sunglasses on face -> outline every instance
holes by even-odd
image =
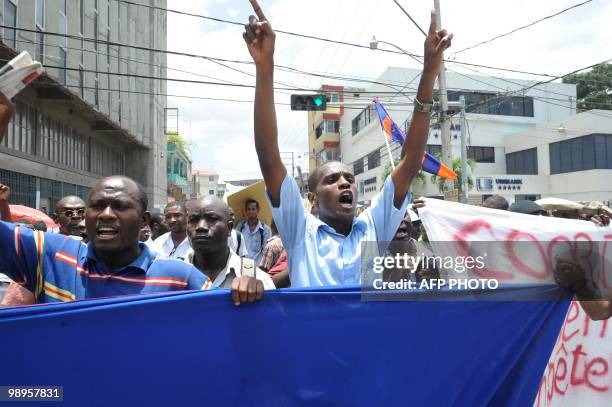
[[[68,209],[61,213],[64,215],[64,216],[69,218],[72,217],[83,217],[85,214],[85,209]]]

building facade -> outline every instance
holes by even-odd
[[[0,18],[5,28],[1,29],[0,59],[9,60],[23,50],[28,51],[33,58],[43,63],[46,74],[30,85],[15,98],[16,112],[4,141],[0,145],[0,176],[15,192],[12,201],[52,212],[57,200],[70,193],[87,197],[90,187],[101,177],[117,174],[125,174],[140,182],[148,192],[151,206],[161,207],[166,201],[166,138],[164,134],[164,111],[166,104],[166,54],[114,44],[130,44],[145,48],[166,50],[166,12],[109,0],[1,0]],[[151,0],[150,5],[166,8],[166,0]]]
[[[193,191],[193,180],[191,175],[192,169],[192,162],[187,152],[183,149],[173,142],[167,142],[167,149],[168,156],[167,163],[167,173],[168,195],[169,199],[181,201],[192,197]]]
[[[475,166],[471,174],[474,185],[469,191],[470,203],[478,204],[492,194],[502,194],[511,201],[549,196],[557,196],[572,199],[609,201],[612,197],[612,184],[606,187],[599,171],[612,170],[612,161],[603,161],[603,146],[612,130],[610,112],[588,112],[576,114],[576,86],[571,84],[551,83],[528,88],[536,82],[514,79],[499,79],[483,76],[447,72],[448,100],[457,102],[462,95],[466,100],[468,158],[474,160]],[[381,189],[385,175],[390,172],[390,159],[378,117],[371,102],[373,95],[379,95],[382,102],[394,100],[385,106],[395,122],[407,131],[413,108],[411,102],[419,82],[418,70],[391,67],[386,70],[376,82],[405,86],[405,94],[399,95],[387,86],[376,84],[367,89],[367,96],[359,89],[326,87],[339,94],[338,99],[352,101],[336,118],[325,112],[309,113],[309,146],[311,150],[311,169],[330,159],[338,157],[353,169],[358,187],[360,203],[367,203]],[[588,147],[596,144],[601,157],[579,170],[574,165],[571,172],[567,172],[569,144],[562,144],[571,138],[579,139]],[[461,118],[457,115],[450,119],[451,151],[453,159],[461,157]],[[424,182],[415,179],[413,190],[417,195],[442,197],[442,193],[427,173]],[[427,151],[434,155],[441,151],[441,130],[434,116],[427,144]],[[333,137],[338,139],[338,150],[328,155],[324,137]],[[391,141],[390,148],[394,160],[399,158],[401,146]],[[558,168],[561,158],[565,164],[563,172]],[[586,176],[590,179],[586,182],[574,182]],[[577,151],[579,141],[573,141],[573,148]],[[566,152],[555,159],[557,151]],[[355,108],[355,101],[361,101],[360,107]],[[595,171],[594,175],[583,171]]]
[[[226,192],[226,184],[220,180],[219,174],[215,171],[211,169],[196,169],[192,172],[195,179],[195,185],[197,186],[196,193],[198,198],[206,196],[215,196],[221,199],[223,198]]]

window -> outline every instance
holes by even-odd
[[[60,48],[59,51],[59,67],[60,65],[59,74],[59,80],[62,85],[66,85],[66,80],[67,72],[66,74],[67,58],[67,52],[64,48]]]
[[[44,58],[45,50],[44,43],[45,39],[44,35],[45,19],[45,0],[36,0],[35,9],[35,14],[36,36],[35,43],[36,41],[36,58],[39,62],[44,63]]]
[[[62,85],[66,85],[67,59],[67,39],[66,35],[68,34],[67,19],[67,0],[60,0],[59,5],[59,33],[63,35],[58,37],[59,47],[59,80]]]
[[[363,110],[352,122],[352,135],[354,136],[362,129],[367,126],[371,122],[374,117],[374,113],[371,105]]]
[[[380,149],[378,149],[367,155],[369,156],[368,157],[368,170],[370,170],[376,168],[380,166]]]
[[[213,190],[209,190],[209,195],[215,195],[215,191]]]
[[[325,120],[324,123],[325,132],[335,133],[339,133],[339,126],[340,122],[337,120]]]
[[[534,117],[533,106],[533,98],[525,96],[501,96],[493,93],[458,91],[448,91],[448,101],[458,101],[461,95],[465,96],[466,110],[469,113],[477,113],[493,115]]]
[[[479,163],[494,163],[495,159],[494,148],[492,147],[480,147],[468,146],[467,157],[474,160]]]
[[[99,110],[99,55],[97,51],[99,50],[98,44],[99,38],[99,19],[98,0],[95,0],[94,11],[94,24],[93,28],[94,44],[94,48],[95,66],[94,81],[95,85],[94,94],[94,106],[96,110]]]
[[[79,66],[79,86],[80,96],[83,100],[84,98],[84,73],[83,66]]]
[[[7,133],[2,143],[5,147],[28,154],[36,155],[36,110],[32,107],[18,100],[15,104],[15,112],[7,128]]]
[[[435,157],[438,157],[440,154],[441,156],[441,145],[433,145],[427,144],[426,147],[426,151],[431,155]]]
[[[36,14],[36,23],[39,27],[44,28],[45,24],[45,0],[36,0],[36,6],[35,4]]]
[[[321,123],[315,130],[315,136],[317,140],[322,135],[323,131],[324,123]]]
[[[84,22],[85,18],[84,5],[84,0],[79,0],[79,34],[81,38],[80,41],[80,60],[81,70],[84,66],[84,57],[85,43],[83,38],[84,34]]]
[[[118,76],[118,121],[121,126],[122,123],[122,78]]]
[[[588,170],[593,169],[612,169],[612,134],[590,134],[581,137],[549,144],[550,168],[551,174],[556,174]]]
[[[353,167],[353,171],[354,175],[358,175],[364,172],[364,162],[363,158],[361,158],[354,162]]]
[[[214,182],[215,181],[215,177],[213,176],[209,176],[209,181]]]
[[[328,93],[328,99],[330,103],[336,103],[340,102],[339,94],[334,92],[332,93]]]
[[[96,72],[94,79],[94,106],[96,110],[99,110],[99,78]]]
[[[4,29],[4,36],[3,40],[5,44],[13,48],[16,48],[16,30],[9,27],[16,27],[17,19],[17,7],[16,3],[12,0],[4,0],[4,24],[7,28]]]
[[[533,148],[527,150],[506,154],[506,165],[508,174],[525,175],[537,175],[538,173],[537,148]]]

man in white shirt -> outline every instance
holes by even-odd
[[[228,238],[228,244],[231,250],[235,253],[242,257],[248,255],[247,249],[244,243],[244,238],[241,233],[236,230],[235,225],[235,214],[233,208],[229,207],[230,220],[228,224],[231,230],[231,234]]]
[[[248,199],[245,204],[246,220],[240,222],[237,228],[238,232],[242,233],[244,244],[248,253],[247,257],[253,259],[257,265],[260,263],[263,256],[263,250],[267,241],[271,238],[272,234],[269,226],[263,223],[258,219],[259,209],[259,202],[253,199]]]
[[[179,201],[167,203],[164,212],[165,220],[170,232],[166,233],[155,239],[151,247],[152,250],[159,254],[161,258],[184,260],[191,247],[187,233],[187,218],[186,209],[184,203]]]
[[[223,288],[231,288],[233,291],[232,295],[239,296],[240,302],[257,300],[262,298],[263,290],[275,289],[274,284],[269,276],[262,270],[256,267],[252,259],[238,256],[229,248],[228,243],[230,215],[228,205],[216,197],[206,196],[196,201],[189,209],[187,231],[192,247],[184,261],[193,265],[212,281],[212,287]]]

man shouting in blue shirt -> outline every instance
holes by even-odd
[[[295,182],[287,173],[279,154],[277,123],[274,102],[273,78],[274,66],[275,33],[256,0],[250,0],[257,17],[251,16],[243,34],[244,39],[256,66],[256,83],[254,115],[255,145],[276,224],[288,255],[291,287],[319,286],[360,283],[361,242],[391,241],[404,216],[410,196],[408,191],[412,180],[420,168],[429,130],[434,84],[441,67],[444,51],[450,46],[453,35],[445,30],[436,31],[435,14],[432,10],[431,23],[424,47],[424,67],[415,101],[415,110],[401,154],[401,158],[380,194],[373,199],[370,208],[355,219],[357,192],[354,174],[345,164],[338,162],[328,162],[316,170],[309,179],[310,201],[318,208],[318,218],[305,213],[299,191]]]

